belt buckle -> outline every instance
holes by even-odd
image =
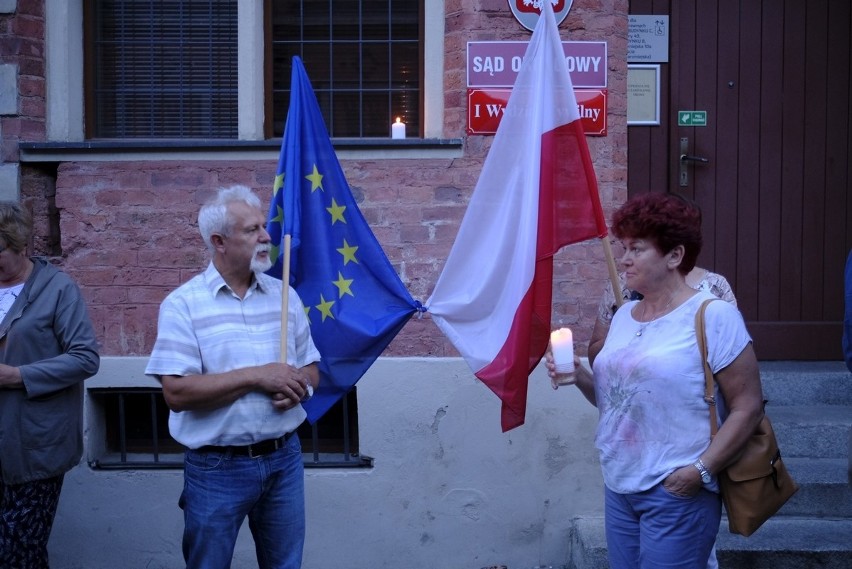
[[[255,455],[255,446],[262,443],[257,443],[248,445],[247,450],[248,457],[253,459],[260,458],[266,454],[260,451]]]
[[[271,440],[263,441],[254,444],[248,445],[247,449],[247,453],[249,458],[259,458],[271,453],[283,447],[282,446],[280,439],[273,439]],[[265,445],[266,444],[271,444],[272,447],[271,450],[265,451],[259,451],[258,454],[255,454],[255,446]]]

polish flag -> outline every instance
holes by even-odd
[[[562,246],[607,234],[594,172],[551,3],[545,2],[531,39],[523,63],[446,264],[426,307],[435,322],[457,349],[473,371],[502,401],[501,425],[504,432],[524,424],[529,375],[541,359],[547,348],[551,326],[553,256]]]

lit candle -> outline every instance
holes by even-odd
[[[572,331],[567,327],[556,330],[551,333],[551,346],[556,372],[560,374],[569,374],[573,376],[575,371],[573,339]],[[573,377],[565,378],[573,381]]]
[[[392,124],[391,138],[396,139],[402,139],[406,138],[406,127],[405,123],[402,123],[400,117],[396,117],[396,122]]]

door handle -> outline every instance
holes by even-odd
[[[689,154],[689,139],[683,136],[680,140],[679,169],[679,183],[680,187],[688,187],[690,182],[689,177],[689,166],[696,164],[704,164],[709,163],[709,159],[701,156]]]

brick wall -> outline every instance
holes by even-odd
[[[18,142],[45,139],[45,28],[43,7],[41,0],[20,0],[13,2],[7,1],[0,3],[0,199],[16,200],[21,198],[21,174],[18,162]],[[34,213],[43,219],[47,211],[46,205],[29,203]]]
[[[0,13],[0,65],[15,70],[14,85],[3,85],[4,101],[7,88],[11,87],[17,91],[17,106],[11,101],[0,109],[0,127],[2,131],[2,146],[0,146],[0,160],[4,163],[18,162],[17,141],[43,140],[45,136],[45,26],[42,2],[30,0],[18,0],[15,12],[6,14]]]
[[[197,210],[215,188],[236,183],[246,184],[269,198],[276,162],[226,162],[213,160],[180,162],[81,162],[60,164],[55,173],[55,190],[62,257],[56,260],[81,284],[94,320],[104,355],[146,355],[155,337],[158,306],[164,295],[205,267],[208,258],[196,227]],[[446,0],[445,75],[445,138],[463,138],[463,156],[456,159],[409,159],[342,161],[342,165],[362,212],[414,298],[426,301],[443,266],[493,137],[466,135],[466,42],[473,40],[528,40],[530,34],[514,20],[504,0]],[[626,0],[576,0],[570,14],[560,27],[563,39],[607,41],[609,57],[609,136],[588,138],[606,214],[626,197],[627,145],[624,96],[626,73]],[[589,242],[566,247],[556,258],[554,290],[554,322],[573,326],[580,343],[590,335],[597,303],[606,275],[601,244]],[[427,316],[411,320],[390,346],[385,355],[453,356],[458,354]],[[24,168],[23,196],[43,220],[37,226],[36,251],[48,254],[51,228],[48,212],[53,185],[53,171]],[[4,149],[15,145],[3,134]]]

